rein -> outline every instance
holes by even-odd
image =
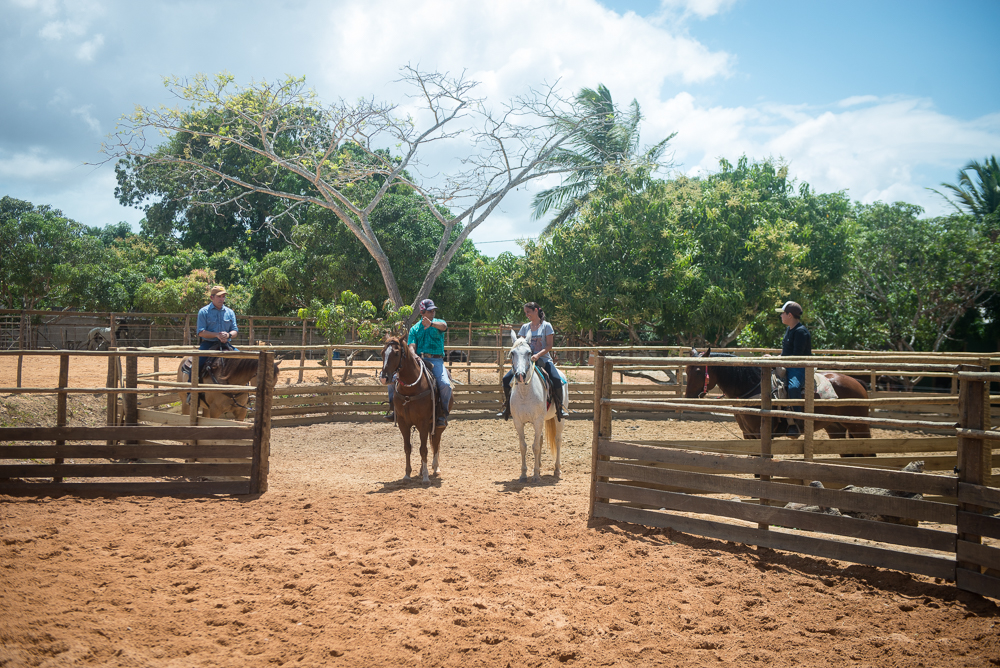
[[[410,384],[402,384],[398,374],[403,365],[404,354],[401,349],[400,359],[394,374],[396,379],[395,382],[397,390],[401,388],[408,388],[417,385],[423,377],[424,371],[424,363],[417,358],[417,364],[419,368],[417,380]]]

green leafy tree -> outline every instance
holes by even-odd
[[[172,178],[186,186],[186,203],[242,206],[251,193],[276,198],[282,208],[264,223],[273,227],[275,220],[310,205],[326,209],[357,238],[378,267],[390,303],[405,304],[393,266],[372,223],[372,213],[393,186],[406,187],[419,195],[439,226],[437,244],[412,305],[429,295],[442,272],[471,234],[511,192],[535,178],[572,171],[573,166],[549,163],[553,153],[576,134],[583,119],[567,122],[570,115],[552,89],[518,99],[496,112],[473,96],[476,83],[407,67],[402,73],[423,104],[428,126],[419,129],[412,118],[400,118],[397,106],[368,100],[322,105],[301,78],[289,78],[278,84],[263,82],[242,88],[233,86],[233,77],[225,73],[213,79],[199,75],[189,82],[171,78],[166,85],[188,106],[184,110],[140,108],[122,120],[114,140],[103,148],[110,159],[124,160],[127,168],[145,170],[168,167]],[[449,142],[461,134],[468,137],[473,148],[460,162],[462,170],[446,175],[433,187],[406,176],[429,144]],[[145,133],[175,138],[182,144],[166,151],[151,149]],[[358,186],[377,176],[379,187],[359,197]],[[240,161],[217,161],[219,150],[240,152]],[[398,146],[401,155],[395,159],[375,149],[388,145]]]
[[[690,278],[690,253],[684,241],[668,223],[669,207],[666,203],[665,184],[650,177],[649,169],[627,171],[608,169],[572,223],[555,228],[550,236],[527,245],[522,293],[525,298],[552,305],[550,319],[565,331],[576,332],[607,327],[627,332],[632,343],[639,343],[641,329],[659,319],[665,302],[685,290]]]
[[[523,299],[521,290],[525,269],[524,260],[509,252],[503,252],[495,258],[482,256],[477,259],[475,267],[476,287],[476,304],[477,314],[487,322],[502,323],[515,322],[521,318],[522,306],[527,300]]]
[[[3,308],[32,309],[62,305],[75,275],[74,264],[81,257],[91,257],[101,249],[100,242],[83,234],[83,226],[65,217],[62,212],[45,205],[36,206],[29,202],[5,196],[0,201],[0,246],[3,250],[0,265],[0,304]]]
[[[996,275],[997,253],[994,244],[983,243],[982,225],[970,216],[921,219],[922,208],[906,203],[857,205],[858,234],[853,239],[852,271],[820,308],[826,329],[836,333],[828,338],[839,347],[886,348],[904,351],[939,351],[949,341],[962,317],[988,295]]]
[[[954,200],[939,192],[960,212],[967,213],[987,222],[991,240],[995,242],[1000,230],[1000,167],[994,155],[980,163],[973,159],[959,171],[957,184],[942,183],[941,186],[949,190],[954,197]]]
[[[546,189],[536,194],[533,200],[533,219],[540,219],[552,209],[558,210],[542,234],[548,234],[577,215],[595,188],[600,177],[613,169],[628,170],[641,166],[649,168],[659,166],[666,147],[676,132],[641,153],[639,143],[639,127],[642,116],[638,102],[634,99],[625,112],[614,104],[610,91],[601,83],[596,90],[584,87],[575,98],[572,113],[557,120],[573,138],[551,154],[547,164],[569,172],[560,185]]]

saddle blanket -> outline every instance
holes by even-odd
[[[814,373],[815,391],[814,398],[823,400],[830,399],[837,399],[838,397],[830,379],[824,374],[818,373]],[[783,399],[787,399],[786,378],[786,370],[783,366],[775,369],[772,378],[772,393],[775,398]]]

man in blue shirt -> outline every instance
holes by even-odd
[[[782,323],[786,325],[786,330],[782,343],[782,356],[811,356],[811,335],[807,328],[801,323],[802,308],[797,302],[787,301],[779,310]],[[805,367],[787,368],[787,375],[786,388],[789,399],[801,399],[805,385]],[[800,430],[795,421],[789,420],[787,435],[792,436],[798,435]],[[801,412],[802,408],[794,406],[793,410]]]
[[[223,348],[233,348],[231,341],[239,334],[234,311],[225,305],[227,292],[224,286],[217,285],[210,289],[210,303],[198,311],[196,325],[196,332],[200,341],[199,350],[205,350]],[[199,356],[199,378],[207,358]]]
[[[419,305],[421,319],[410,328],[408,336],[408,346],[414,355],[429,361],[434,373],[444,413],[437,420],[437,426],[446,426],[447,416],[452,394],[451,382],[444,364],[444,334],[448,326],[446,321],[435,318],[436,306],[431,299],[423,299]],[[386,419],[390,421],[394,419],[393,405],[394,383],[388,385],[389,409]]]

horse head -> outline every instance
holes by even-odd
[[[508,353],[511,360],[511,366],[516,382],[523,383],[530,381],[530,372],[532,351],[530,345],[531,333],[529,328],[528,334],[522,338],[517,336],[515,332],[511,330],[512,345]]]
[[[709,365],[690,365],[686,367],[687,383],[685,393],[685,398],[700,398],[705,396],[716,384],[716,379],[712,376]],[[699,353],[697,349],[692,348],[690,352],[691,357],[711,357],[711,346],[705,352]]]
[[[383,363],[381,371],[378,375],[379,382],[383,385],[388,385],[391,381],[402,365],[403,361],[407,356],[407,346],[400,338],[396,337],[387,338],[381,353]]]

